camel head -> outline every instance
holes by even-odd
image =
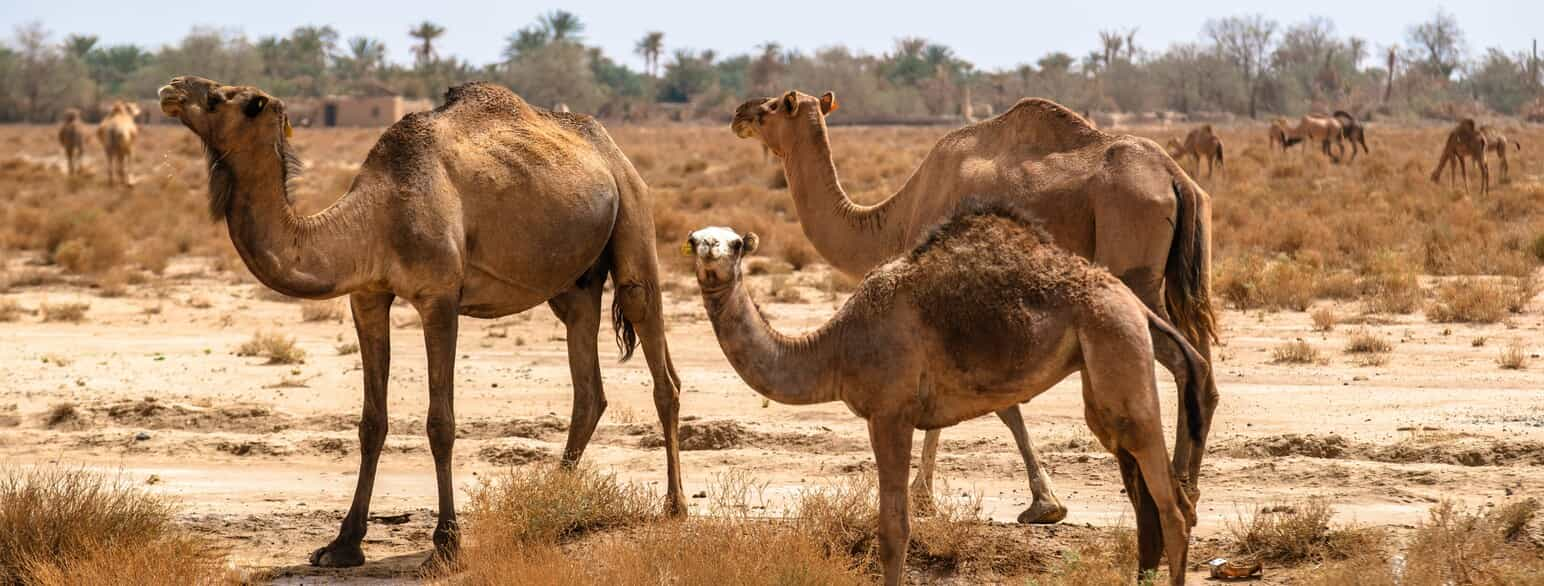
[[[158,91],[162,112],[169,116],[177,118],[204,141],[207,146],[215,151],[225,153],[255,144],[278,145],[292,133],[281,101],[254,87],[246,86],[226,86],[205,78],[186,76],[174,78]]]
[[[751,99],[737,108],[732,124],[733,131],[740,138],[757,137],[775,154],[784,159],[797,132],[807,132],[811,123],[824,125],[824,117],[839,108],[834,92],[827,92],[818,98],[796,91],[790,91],[780,97]]]
[[[723,290],[731,286],[741,278],[740,267],[742,258],[755,250],[759,243],[758,235],[749,232],[742,237],[731,229],[722,227],[707,227],[691,233],[682,248],[683,254],[694,257],[695,272],[703,291]]]
[[[67,123],[79,121],[80,117],[80,113],[79,110],[72,108],[64,110],[63,115],[63,121]]]

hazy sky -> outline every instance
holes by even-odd
[[[1425,0],[1376,1],[1356,0],[1202,0],[1198,1],[1120,0],[999,3],[895,0],[877,3],[832,1],[640,1],[568,0],[564,2],[468,2],[456,0],[378,0],[366,3],[325,0],[278,0],[180,3],[91,0],[0,0],[4,38],[18,24],[39,20],[58,37],[75,32],[97,34],[105,44],[134,43],[153,47],[175,42],[196,25],[226,27],[243,32],[250,38],[283,33],[302,24],[330,24],[346,38],[363,35],[385,41],[395,62],[410,62],[408,28],[426,18],[447,28],[440,50],[481,64],[497,60],[509,34],[556,7],[576,13],[586,25],[585,40],[637,69],[642,66],[632,47],[646,30],[664,31],[667,48],[713,48],[723,55],[746,52],[768,39],[805,51],[840,43],[875,55],[889,49],[898,36],[920,36],[952,46],[961,57],[987,69],[1010,67],[1059,49],[1080,57],[1098,45],[1097,31],[1139,27],[1138,46],[1151,50],[1198,39],[1206,18],[1258,12],[1288,25],[1316,14],[1332,18],[1340,34],[1368,38],[1374,50],[1403,40],[1407,26],[1430,18],[1440,6],[1457,16],[1472,56],[1494,46],[1523,51],[1535,36],[1544,36],[1544,0],[1436,2]]]

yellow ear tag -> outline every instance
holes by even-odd
[[[694,251],[692,246],[689,242],[681,244],[680,251],[683,256],[694,256]]]
[[[293,134],[293,129],[286,117],[283,121],[283,129],[284,135],[286,139],[292,138]]]

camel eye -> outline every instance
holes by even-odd
[[[223,98],[217,94],[209,94],[207,98],[206,110],[212,111],[216,109],[219,104],[223,102]]]
[[[735,253],[739,253],[743,247],[743,241],[739,240],[731,242],[730,246],[731,250]]]

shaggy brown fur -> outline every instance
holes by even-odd
[[[58,132],[58,139],[66,154],[68,175],[73,177],[78,174],[82,160],[85,144],[89,135],[85,124],[81,121],[79,111],[74,109],[65,110],[63,122]]]
[[[867,421],[879,475],[881,560],[887,585],[902,581],[909,522],[908,476],[913,431],[936,429],[1028,401],[1072,373],[1082,371],[1088,424],[1103,446],[1115,454],[1138,519],[1139,569],[1155,570],[1166,553],[1173,583],[1183,584],[1189,525],[1195,524],[1194,509],[1167,460],[1151,362],[1155,357],[1176,375],[1188,423],[1181,436],[1197,441],[1203,433],[1202,401],[1210,374],[1205,361],[1179,332],[1160,319],[1107,270],[1051,244],[1048,236],[1011,211],[989,207],[956,218],[933,231],[920,246],[870,272],[835,316],[812,333],[793,338],[772,330],[742,282],[741,259],[760,241],[752,233],[742,237],[723,227],[698,230],[688,240],[708,314],[726,357],[749,386],[770,399],[793,405],[839,401]]]

